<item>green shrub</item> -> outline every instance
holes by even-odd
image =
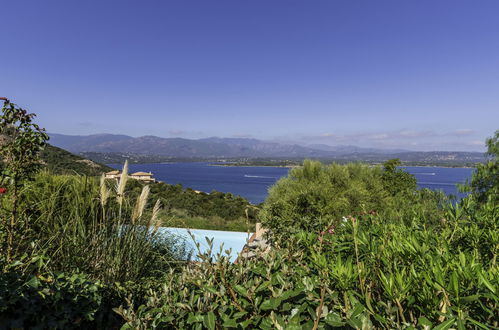
[[[382,175],[382,170],[378,168],[370,168],[366,165],[358,164],[337,165],[339,164],[324,165],[316,161],[305,161],[303,167],[295,168],[290,171],[288,177],[280,179],[269,191],[269,195],[265,202],[262,210],[259,215],[264,225],[276,232],[285,235],[296,230],[316,231],[337,219],[354,212],[365,210],[378,210],[382,208],[388,203],[389,195],[383,188]]]
[[[85,274],[74,274],[68,275],[61,273],[53,277],[51,276],[46,277],[39,275],[23,276],[15,272],[5,272],[0,274],[0,325],[9,328],[79,328],[89,328],[102,327],[104,323],[109,324],[110,318],[117,324],[117,318],[110,314],[110,306],[105,306],[105,287],[99,282],[92,281]]]
[[[473,174],[471,180],[461,190],[471,192],[473,197],[478,203],[482,204],[489,200],[494,203],[499,203],[499,130],[497,130],[494,136],[487,139],[486,141],[487,149],[487,154],[491,157],[485,164],[478,164],[476,169]]]
[[[439,327],[444,328],[494,328],[498,326],[497,311],[499,307],[499,269],[496,261],[499,244],[496,216],[498,207],[490,205],[489,211],[467,216],[467,209],[452,207],[446,210],[446,221],[431,224],[423,218],[408,224],[377,215],[363,215],[349,218],[332,227],[325,227],[319,233],[303,231],[288,237],[286,248],[275,247],[271,252],[257,259],[233,264],[223,257],[214,262],[206,254],[205,263],[193,264],[181,273],[171,272],[162,288],[150,291],[145,304],[116,309],[126,320],[128,328],[265,328],[308,329],[316,327],[379,328]]]

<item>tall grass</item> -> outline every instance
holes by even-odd
[[[101,178],[100,183],[98,179],[84,176],[55,176],[48,173],[40,173],[33,182],[25,188],[24,193],[26,205],[30,207],[31,239],[36,252],[49,256],[51,268],[63,271],[81,271],[106,282],[116,282],[135,281],[145,277],[156,276],[170,269],[179,260],[184,258],[185,250],[182,243],[176,243],[175,239],[156,231],[159,225],[158,216],[160,205],[157,200],[151,216],[147,216],[145,210],[148,200],[149,187],[145,186],[141,194],[133,204],[128,197],[125,190],[127,178],[125,173],[112,190],[114,181]]]

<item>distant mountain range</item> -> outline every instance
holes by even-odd
[[[165,156],[174,157],[204,157],[208,158],[219,157],[231,158],[236,157],[315,157],[324,158],[355,153],[395,153],[399,150],[383,150],[363,148],[352,146],[335,146],[319,145],[305,146],[264,141],[256,139],[236,138],[222,138],[214,137],[195,140],[180,138],[164,138],[153,136],[132,137],[126,135],[100,134],[84,136],[79,136],[56,134],[50,134],[50,143],[54,145],[74,153],[91,152],[112,153],[116,152]]]
[[[400,149],[386,150],[353,146],[333,146],[317,144],[306,146],[265,141],[256,139],[238,138],[224,138],[214,137],[201,139],[165,138],[154,136],[133,137],[125,135],[99,134],[84,136],[78,136],[58,134],[49,134],[51,144],[74,153],[80,154],[93,159],[97,157],[101,162],[103,158],[96,154],[117,155],[140,159],[153,158],[160,160],[175,158],[211,159],[222,158],[226,159],[243,158],[290,158],[295,159],[306,158],[329,159],[343,159],[365,161],[380,161],[391,158],[399,158],[404,161],[441,162],[450,162],[473,163],[485,161],[484,154],[476,152],[414,152]],[[94,158],[89,156],[93,154]]]

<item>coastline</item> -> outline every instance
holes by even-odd
[[[296,168],[301,166],[303,165],[266,165],[262,164],[260,165],[240,164],[235,163],[231,164],[206,164],[209,166],[232,167],[246,167],[250,168],[255,167],[264,167],[285,168]],[[471,166],[456,166],[434,165],[431,164],[427,165],[410,165],[402,164],[401,167],[414,167],[429,168],[427,167],[434,168],[464,168],[473,169],[477,167]],[[367,163],[364,164],[370,165],[374,165],[374,166],[378,165],[382,166],[382,163],[375,163],[373,164]]]

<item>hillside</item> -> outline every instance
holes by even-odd
[[[109,167],[73,154],[60,148],[47,144],[44,150],[42,151],[41,156],[42,161],[48,170],[56,174],[72,174],[77,173],[77,174],[94,176],[99,175],[104,172],[112,170],[113,169]]]

